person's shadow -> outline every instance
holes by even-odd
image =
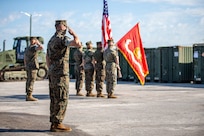
[[[50,127],[49,116],[42,115],[38,115],[22,113],[4,112],[0,112],[0,119],[1,117],[0,126],[0,136],[12,136],[16,134],[16,133],[24,135],[27,135],[24,133],[29,133],[32,135],[39,135],[36,133],[42,134],[47,133],[45,134],[56,136],[79,136],[83,135],[84,136],[91,136],[81,130],[77,129],[76,126],[71,125],[72,131],[67,133],[50,132]]]
[[[43,132],[51,132],[48,130],[41,130],[27,129],[6,129],[0,128],[0,133],[3,132],[14,132],[12,133],[19,132],[36,132],[34,133],[38,132],[42,133]]]

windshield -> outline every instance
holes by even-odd
[[[18,40],[14,40],[13,49],[16,49]]]

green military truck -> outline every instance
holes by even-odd
[[[5,44],[4,42],[4,47],[2,51],[0,53],[0,81],[10,81],[21,80],[25,80],[27,76],[26,73],[24,63],[24,54],[25,48],[29,46],[30,44],[30,38],[29,36],[26,36],[22,37],[18,37],[14,38],[14,40],[13,49],[5,51]],[[46,56],[45,52],[41,51],[38,51],[38,57],[39,67],[40,65],[37,75],[37,79],[43,79],[47,77],[48,67],[47,69],[46,62]],[[42,37],[38,36],[35,37],[43,44],[44,43],[44,39]]]

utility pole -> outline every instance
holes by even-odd
[[[32,34],[32,17],[35,16],[43,16],[40,14],[35,14],[33,15],[29,13],[25,12],[20,12],[22,13],[30,18],[30,28],[29,35],[31,38]]]

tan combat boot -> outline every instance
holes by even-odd
[[[88,97],[94,97],[97,96],[90,91],[88,91],[86,95]]]
[[[77,90],[76,96],[84,96],[81,92],[80,94],[80,90]]]
[[[62,125],[64,124],[58,123],[52,123],[51,126],[50,131],[53,132],[69,132],[73,130],[69,127],[67,126]]]
[[[104,98],[106,96],[100,92],[100,93],[97,94],[97,97],[100,97]]]
[[[114,98],[112,99],[118,98],[112,94],[114,93],[109,93],[108,96],[108,98]]]
[[[26,101],[37,101],[38,99],[32,96],[32,93],[28,93],[26,96]]]

